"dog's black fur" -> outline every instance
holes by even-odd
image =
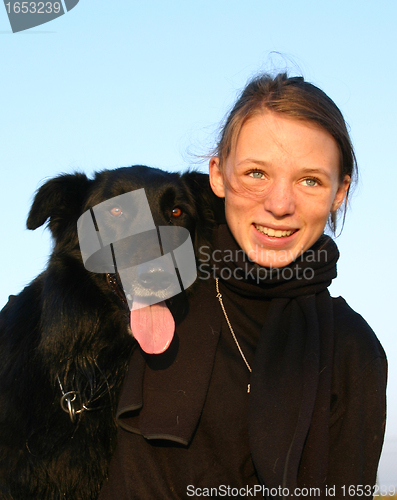
[[[38,191],[34,199],[26,225],[32,231],[47,222],[55,242],[46,270],[18,295],[11,298],[0,314],[0,499],[5,500],[85,500],[97,498],[115,445],[115,428],[114,415],[119,392],[131,352],[136,345],[128,326],[128,309],[122,299],[120,289],[110,286],[106,275],[87,271],[82,262],[77,233],[77,219],[87,210],[105,200],[144,187],[156,225],[179,225],[187,228],[191,233],[195,248],[210,242],[215,220],[215,212],[222,209],[219,200],[211,192],[207,175],[196,172],[188,172],[182,175],[141,166],[101,171],[91,180],[81,173],[60,176],[46,182]],[[76,391],[75,409],[80,410],[83,404],[89,409],[75,415],[75,422],[71,421],[66,402],[61,406],[62,392]],[[183,293],[171,301],[178,302]],[[173,213],[175,206],[182,210]],[[118,283],[116,274],[112,282]]]

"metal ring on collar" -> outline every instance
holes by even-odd
[[[63,395],[60,402],[62,410],[69,414],[72,423],[75,423],[76,416],[76,412],[73,404],[72,403],[76,400],[77,396],[77,392],[75,391],[71,391],[64,394]]]

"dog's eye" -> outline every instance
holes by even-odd
[[[175,218],[177,218],[181,216],[182,215],[182,211],[179,207],[175,207],[172,211],[172,216]]]
[[[122,215],[123,213],[120,207],[114,206],[110,211],[111,215],[118,217]]]

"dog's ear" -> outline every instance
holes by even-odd
[[[220,224],[225,223],[224,199],[217,197],[212,190],[209,181],[209,175],[198,171],[189,171],[184,173],[181,177],[184,183],[188,188],[195,202],[199,214],[202,218],[204,223],[208,215],[209,220],[213,219],[215,223]]]
[[[86,198],[91,181],[83,173],[76,173],[74,174],[63,174],[50,180],[38,189],[34,198],[27,221],[27,228],[33,230],[43,225],[49,218],[49,227],[55,238],[61,235],[64,230],[71,221],[76,221],[81,214],[82,205]]]
[[[196,171],[189,171],[180,176],[188,190],[193,200],[196,209],[194,243],[196,255],[200,253],[199,249],[203,246],[213,247],[213,242],[214,230],[217,225],[225,222],[224,200],[216,196],[212,190],[209,181],[209,175]]]

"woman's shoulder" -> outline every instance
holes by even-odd
[[[342,297],[333,298],[335,345],[335,355],[349,362],[351,369],[356,368],[359,372],[372,364],[375,360],[386,359],[386,355],[384,350],[375,333],[363,317],[358,313],[352,309]]]

